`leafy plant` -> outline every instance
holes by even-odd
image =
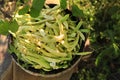
[[[120,31],[119,32],[120,16],[119,18],[120,10],[120,1],[118,0],[98,0],[76,0],[77,3],[80,8],[81,10],[82,8],[84,15],[85,13],[86,18],[83,20],[86,20],[86,24],[91,26],[91,31],[89,36],[91,43],[91,48],[94,49],[94,53],[86,60],[86,59],[82,61],[81,61],[78,74],[77,75],[78,79],[74,79],[76,80],[106,80],[115,73],[120,72],[120,67],[119,69],[120,63],[119,64],[120,50],[120,41],[119,37]],[[93,21],[90,21],[90,17],[91,17]],[[114,15],[114,19],[113,17]],[[92,63],[91,61],[92,59]],[[72,77],[74,78],[74,76]],[[114,77],[116,77],[115,75]],[[80,4],[82,5],[79,5]],[[91,14],[88,14],[89,13]]]
[[[30,13],[30,16],[33,17],[38,17],[39,16],[42,9],[44,5],[46,0],[32,0],[34,1],[30,0],[19,0],[15,3],[17,4],[14,6],[13,7],[14,8],[15,6],[15,11],[14,9],[13,15],[6,13],[10,11],[4,12],[6,11],[2,10],[2,7],[0,10],[4,15],[6,18],[6,15],[9,16],[10,20],[2,19],[0,20],[6,24],[1,23],[2,26],[1,25],[0,29],[3,31],[0,31],[0,34],[2,34],[6,35],[9,34],[9,31],[14,31],[14,28],[9,29],[11,28],[6,28],[5,30],[6,30],[4,34],[4,28],[5,27],[1,27],[3,26],[8,27],[7,25],[7,21],[9,24],[9,20],[11,24],[12,21],[12,24],[17,24],[14,18],[14,15],[17,13],[15,12],[19,10],[19,15],[23,15],[27,13]],[[74,4],[73,0],[70,0],[69,4],[68,5],[67,0],[60,0],[60,7],[65,10],[66,8],[67,10],[67,6],[72,7],[72,11],[73,15],[78,17],[82,16],[83,18],[83,15],[82,10],[79,9],[76,4]],[[18,27],[18,25],[16,25],[16,30]],[[9,7],[8,5],[7,7]],[[11,7],[12,7],[12,6],[9,6]],[[15,28],[15,25],[14,26]]]
[[[86,55],[91,53],[89,52],[80,52],[81,46],[82,46],[82,42],[85,41],[86,37],[85,38],[84,34],[90,31],[87,29],[85,29],[84,24],[81,18],[85,17],[83,11],[79,9],[79,8],[73,1],[73,0],[70,1],[70,4],[67,4],[67,0],[62,0],[60,1],[60,5],[56,5],[55,7],[51,7],[47,5],[44,5],[45,1],[46,0],[32,0],[34,1],[28,0],[18,0],[16,4],[16,9],[14,12],[10,21],[2,20],[1,19],[0,27],[2,30],[0,33],[5,34],[5,35],[12,34],[12,42],[10,45],[9,49],[10,53],[14,53],[17,57],[17,61],[24,67],[28,69],[31,68],[47,71],[50,71],[60,69],[64,69],[70,67],[72,64],[72,59],[73,61],[76,57],[76,55]],[[70,8],[72,9],[68,10],[67,6],[72,7]],[[78,17],[80,18],[75,18]],[[4,30],[5,28],[5,32]]]
[[[33,18],[28,14],[22,16],[16,15],[15,17],[20,26],[17,32],[16,33],[12,33],[14,37],[14,42],[12,46],[11,44],[10,50],[11,52],[16,54],[18,58],[18,61],[22,60],[27,66],[33,67],[36,69],[42,69],[46,71],[50,71],[55,69],[66,68],[70,66],[71,65],[71,61],[74,59],[75,55],[86,55],[90,53],[91,52],[83,52],[81,53],[79,52],[81,47],[82,41],[83,40],[85,40],[85,38],[82,32],[81,26],[83,25],[81,20],[77,25],[77,21],[72,20],[72,15],[66,14],[63,10],[58,7],[60,6],[56,6],[52,8],[49,8],[47,5],[47,8],[42,10],[41,14],[37,18]],[[20,21],[23,20],[24,20],[24,22]]]
[[[17,22],[15,21],[17,20],[13,20],[9,22],[10,21],[5,21],[5,22],[1,20],[0,23],[0,30],[1,34],[8,35],[9,33],[9,31],[16,32],[18,28],[19,27]]]
[[[113,1],[109,0],[103,1],[105,0],[100,1],[96,0],[96,3],[93,2],[93,6],[94,5],[96,9],[94,10],[96,10],[94,20],[94,24],[92,28],[94,30],[92,30],[90,35],[91,43],[92,48],[95,50],[95,55],[94,53],[95,57],[96,55],[95,60],[93,64],[96,66],[94,68],[98,70],[95,70],[97,72],[94,72],[94,70],[93,68],[92,70],[94,73],[94,74],[98,74],[100,73],[101,75],[105,75],[104,77],[100,77],[99,76],[100,75],[95,75],[98,77],[95,80],[99,77],[99,78],[99,80],[106,80],[108,76],[112,75],[112,73],[119,72],[119,67],[118,67],[120,63],[119,62],[120,53],[119,34],[119,26],[120,18],[118,17],[120,12],[119,10],[120,8],[119,3],[120,5],[120,1],[118,0]],[[91,71],[90,74],[92,74]],[[114,19],[113,17],[114,15]],[[115,17],[116,15],[116,19]],[[88,69],[87,71],[89,71]],[[101,5],[102,4],[104,5]],[[104,74],[105,73],[107,74]]]
[[[94,27],[95,31],[94,36],[96,37],[92,39],[96,39],[95,42],[95,43],[99,44],[100,49],[101,48],[100,50],[102,50],[101,54],[100,52],[100,56],[104,56],[105,55],[110,57],[111,58],[117,58],[119,55],[119,46],[120,48],[119,41],[119,29],[118,25],[119,27],[120,18],[118,17],[120,12],[119,11],[120,7],[119,5],[119,1],[116,0],[112,2],[106,1],[106,4],[104,3],[105,6],[101,8],[102,11],[97,13],[96,15],[96,19]],[[96,63],[96,65],[99,57],[99,56],[98,57]],[[104,17],[100,17],[103,15],[104,15]],[[114,19],[113,17],[114,15]],[[116,15],[116,19],[115,17]]]

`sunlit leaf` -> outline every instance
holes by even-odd
[[[84,34],[80,31],[78,31],[79,34],[83,41],[84,39],[85,41],[85,37]]]
[[[75,29],[75,31],[78,31],[82,25],[83,23],[81,20],[77,25]]]
[[[65,15],[64,17],[62,17],[60,21],[63,22],[64,22],[69,18],[69,14]]]
[[[93,52],[81,52],[77,53],[74,53],[74,55],[88,55],[92,53]]]
[[[115,56],[116,54],[118,57],[119,53],[119,48],[117,44],[113,43],[113,47],[115,52]]]
[[[81,29],[80,31],[82,32],[89,33],[91,31],[88,29]]]

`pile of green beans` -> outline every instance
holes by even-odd
[[[36,69],[40,69],[46,71],[51,71],[56,69],[67,68],[70,66],[70,62],[72,61],[75,56],[75,55],[80,53],[79,51],[81,47],[82,40],[85,40],[85,38],[82,32],[80,31],[82,23],[83,23],[82,21],[78,22],[71,19],[71,15],[66,13],[58,6],[51,8],[49,6],[45,6],[46,8],[41,11],[40,16],[36,18],[30,17],[30,15],[29,14],[21,15],[16,14],[15,17],[16,20],[20,26],[17,32],[15,33],[10,32],[13,36],[13,44],[10,45],[10,49],[9,49],[11,52],[16,54],[18,58],[18,60],[21,60],[28,65]]]

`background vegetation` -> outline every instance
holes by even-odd
[[[118,0],[82,0],[78,0],[78,2],[77,3],[86,15],[87,16],[85,20],[85,21],[88,27],[89,25],[91,30],[89,37],[91,43],[90,48],[92,48],[94,52],[93,53],[87,60],[82,60],[79,66],[78,79],[79,80],[108,80],[106,79],[113,80],[117,80],[119,78],[115,75],[117,74],[119,75],[120,70],[119,66],[120,66],[120,46],[120,10],[120,1]],[[117,79],[112,79],[111,75],[112,76],[115,76]]]

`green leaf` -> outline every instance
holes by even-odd
[[[75,31],[78,31],[79,30],[83,23],[83,21],[80,21],[77,25],[75,29]]]
[[[113,43],[113,47],[115,52],[115,55],[119,56],[119,48],[117,44],[115,43]]]
[[[21,9],[20,9],[18,13],[19,15],[23,15],[28,12],[30,7],[28,6],[30,5],[26,5]]]
[[[17,31],[19,26],[16,20],[12,20],[14,21],[9,22],[9,28],[8,29],[13,32],[16,32]]]
[[[100,63],[101,65],[101,62],[104,58],[106,55],[111,56],[112,56],[113,50],[114,49],[110,46],[102,50],[96,58],[95,63],[95,64],[97,67]],[[109,59],[109,58],[108,57],[108,59]],[[107,60],[107,59],[106,58],[106,60]]]
[[[83,55],[81,56],[85,55],[88,55],[92,53],[93,52],[81,52],[79,53],[74,53],[74,55]]]
[[[38,17],[39,16],[39,12],[41,12],[36,9],[32,7],[30,12],[30,16],[33,17]]]
[[[83,41],[84,39],[85,41],[85,37],[84,34],[80,31],[78,31],[79,34]]]
[[[43,5],[44,7],[45,0],[33,0],[32,5],[30,12],[31,17],[38,17],[40,13],[41,9],[42,11]]]
[[[111,14],[114,15],[112,14],[118,13],[116,12],[120,10],[120,7],[118,6],[110,6],[112,7],[108,8],[108,14],[112,15]]]
[[[89,33],[91,31],[88,29],[81,29],[80,31],[82,32]]]
[[[66,9],[67,7],[67,0],[60,0],[60,6],[62,9]]]
[[[62,22],[64,22],[69,18],[69,14],[67,14],[59,20]]]
[[[110,38],[111,41],[114,42],[114,32],[113,31],[108,29],[109,30],[106,30],[107,33]]]
[[[16,32],[17,31],[19,26],[18,25],[16,21],[17,20],[14,20],[10,22],[8,21],[0,21],[0,34],[7,35],[9,34],[9,31]]]
[[[8,22],[6,22],[0,21],[0,34],[7,35],[8,33],[8,28],[9,30],[8,26],[9,26]]]
[[[72,4],[72,10],[73,16],[80,17],[84,17],[84,15],[83,10],[80,10],[78,6],[74,4],[73,6]]]

